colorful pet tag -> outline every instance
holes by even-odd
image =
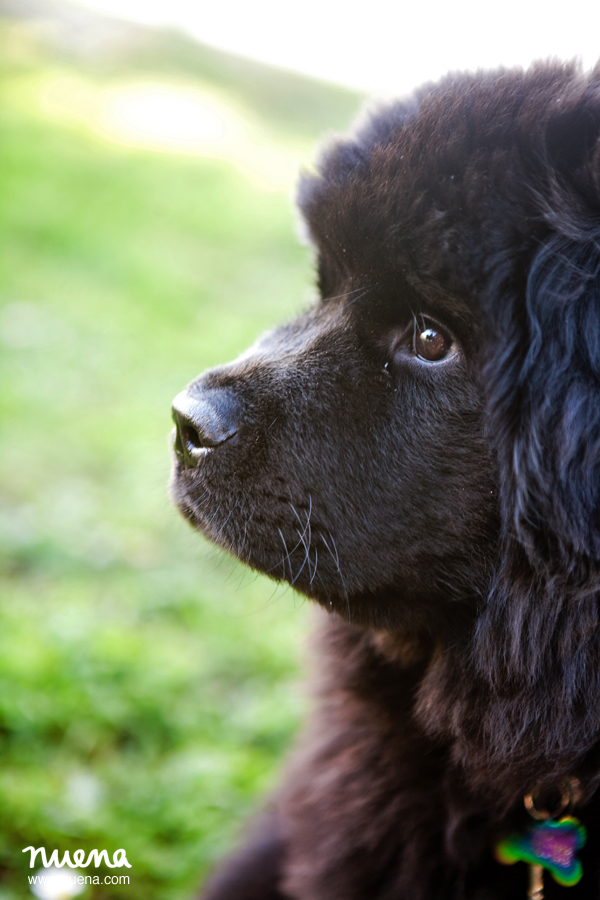
[[[586,843],[586,829],[574,816],[559,816],[582,800],[582,790],[580,780],[573,776],[564,779],[558,786],[561,792],[560,804],[554,813],[536,806],[540,796],[540,785],[524,796],[524,804],[530,816],[537,821],[521,834],[511,836],[499,842],[496,847],[496,857],[500,863],[511,864],[523,860],[529,864],[529,881],[528,900],[544,900],[543,871],[548,869],[557,883],[563,886],[574,886],[582,877],[582,866],[575,853]]]
[[[512,864],[518,861],[524,861],[534,866],[541,866],[549,871],[560,885],[571,886],[577,883],[582,875],[581,861],[575,856],[577,852],[586,842],[586,829],[576,818],[570,816],[557,820],[549,819],[532,825],[526,832],[508,837],[500,842],[496,848],[496,856],[499,862],[506,864]]]

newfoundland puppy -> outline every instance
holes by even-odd
[[[303,177],[298,201],[316,253],[320,301],[296,319],[266,334],[236,361],[204,373],[176,397],[172,495],[193,526],[254,569],[288,582],[325,609],[315,651],[315,708],[277,791],[240,849],[214,874],[203,895],[208,900],[510,900],[600,898],[600,415],[600,69],[585,76],[576,66],[552,63],[521,70],[454,76],[374,113],[350,137],[336,140],[323,151],[317,172]]]

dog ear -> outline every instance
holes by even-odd
[[[574,234],[554,233],[537,249],[524,282],[509,281],[509,264],[495,286],[504,288],[492,301],[496,313],[485,371],[489,401],[489,434],[496,447],[500,474],[504,554],[495,582],[477,624],[472,653],[478,671],[492,699],[480,725],[489,758],[521,759],[525,772],[538,765],[540,777],[549,758],[567,773],[592,750],[600,718],[600,627],[598,601],[600,594],[600,228],[592,224]]]
[[[502,500],[506,526],[520,543],[535,566],[570,567],[575,559],[600,560],[600,227],[578,241],[558,233],[547,240],[534,257],[525,286],[525,309],[513,308],[509,334],[499,338],[502,348],[498,357],[487,369],[490,398],[491,433],[498,435],[497,448],[504,495]]]
[[[575,80],[556,106],[544,130],[543,146],[527,157],[531,167],[523,190],[534,202],[528,213],[539,243],[525,259],[514,248],[497,262],[485,301],[491,337],[484,376],[489,400],[490,436],[498,451],[503,519],[507,537],[515,539],[538,574],[586,579],[589,567],[596,568],[600,555],[600,69],[586,81]]]

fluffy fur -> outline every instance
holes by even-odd
[[[299,203],[316,251],[321,301],[296,320],[266,335],[240,359],[197,378],[180,401],[172,493],[185,516],[208,536],[254,568],[292,584],[326,609],[316,650],[315,710],[275,796],[240,852],[225,863],[206,889],[205,900],[526,900],[527,867],[502,867],[492,858],[495,841],[527,823],[522,797],[536,786],[555,794],[565,776],[579,777],[584,794],[575,811],[588,829],[583,881],[572,889],[560,888],[546,875],[546,897],[600,897],[600,732],[600,71],[584,76],[573,65],[541,64],[528,70],[452,77],[423,89],[410,101],[378,110],[348,139],[335,141],[301,185]],[[428,327],[441,330],[455,349],[437,362],[420,359],[414,337]],[[191,433],[197,455],[185,455]]]

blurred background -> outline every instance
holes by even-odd
[[[448,69],[528,62],[532,56],[580,54],[589,65],[595,51],[582,43],[598,34],[587,11],[584,29],[536,15],[525,4],[505,5],[498,21],[483,6],[426,8],[420,17],[397,6],[388,22],[381,0],[369,4],[370,17],[335,3],[307,1],[302,10],[266,2],[210,5],[186,2],[0,0],[0,900],[30,897],[27,846],[64,850],[126,848],[131,885],[87,889],[88,897],[166,900],[190,897],[206,869],[231,845],[257,799],[276,781],[277,763],[289,745],[302,712],[299,664],[310,611],[295,593],[243,569],[195,535],[172,509],[166,492],[171,400],[200,370],[236,356],[261,330],[303,308],[313,295],[310,252],[298,242],[292,199],[298,169],[310,165],[319,135],[347,127],[368,94],[402,93]]]

